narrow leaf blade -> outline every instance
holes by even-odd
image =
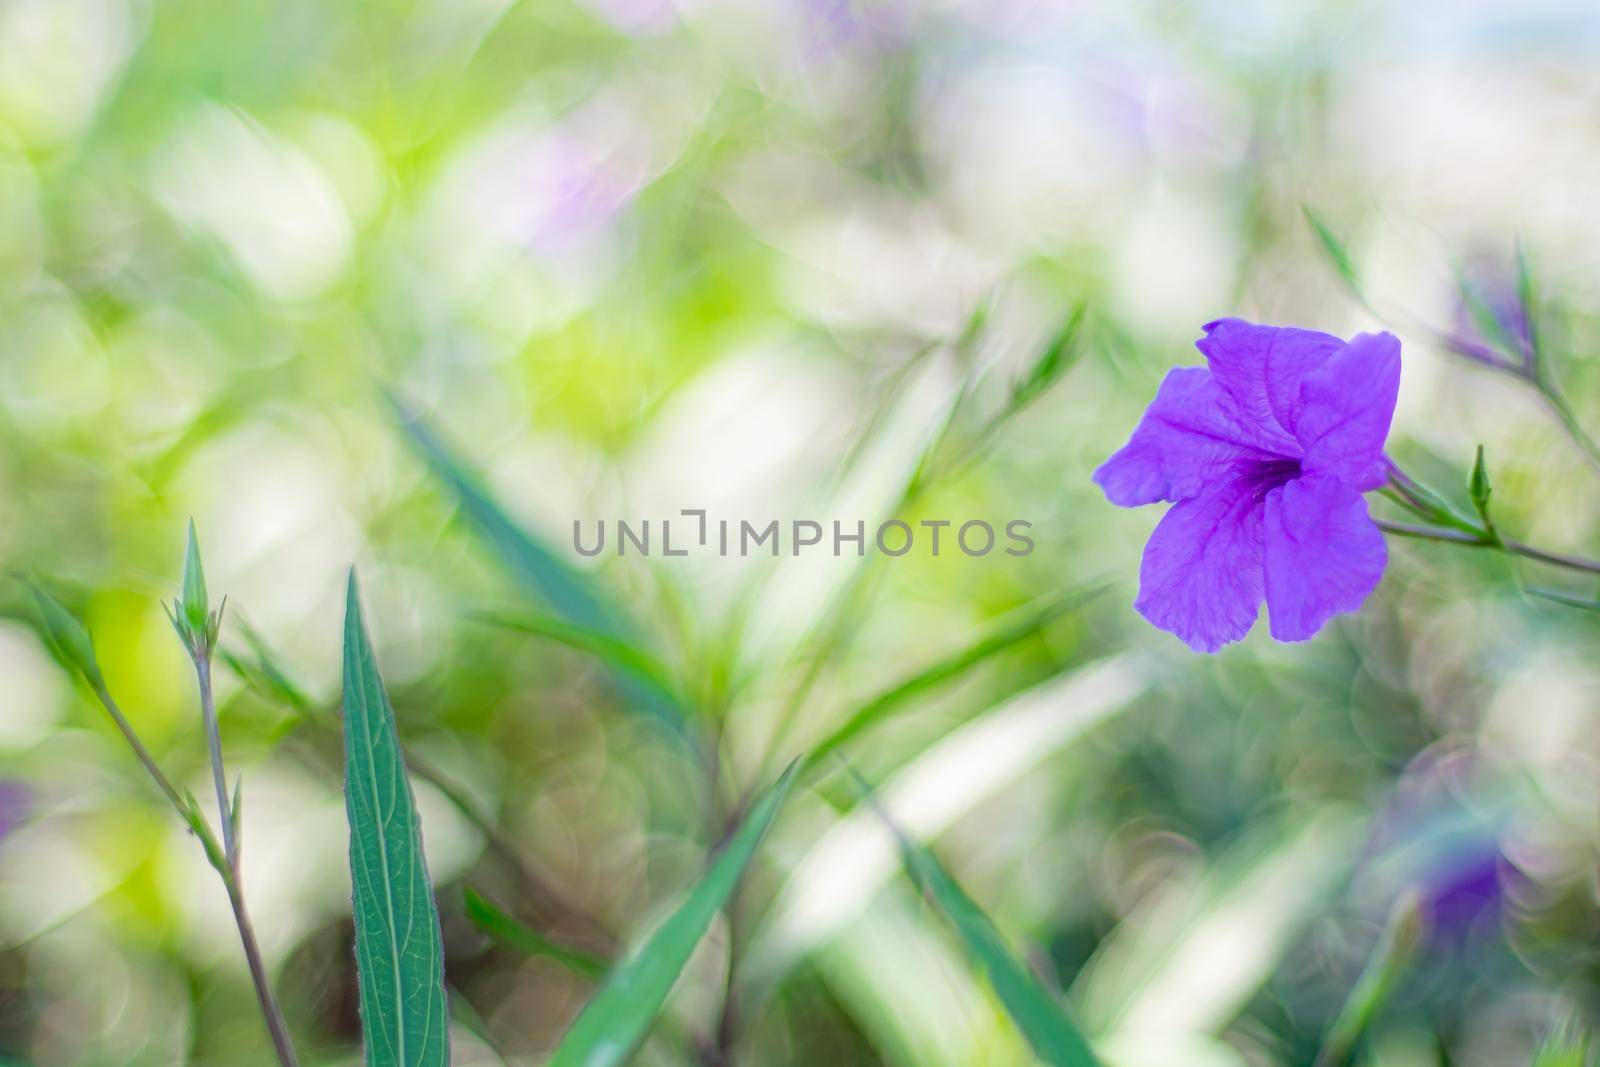
[[[586,577],[563,562],[552,549],[511,519],[478,478],[427,425],[406,411],[401,403],[391,397],[402,427],[417,453],[424,459],[435,475],[453,490],[467,516],[506,569],[528,591],[568,623],[627,645],[633,643],[631,627]],[[683,737],[690,736],[685,709],[671,696],[624,673],[616,678],[623,694],[638,707]]]
[[[1307,221],[1329,261],[1347,287],[1359,297],[1361,293],[1360,279],[1344,242],[1335,235],[1330,227],[1308,207],[1303,206],[1302,209]]]
[[[1001,1002],[1040,1060],[1051,1067],[1097,1067],[1098,1062],[1088,1043],[1053,991],[1046,988],[1013,954],[995,925],[943,866],[930,848],[911,840],[889,818],[886,812],[879,812],[898,840],[906,873],[950,923],[971,963],[984,973]]]
[[[365,1058],[368,1067],[444,1067],[449,1061],[442,941],[436,905],[421,845],[420,824],[400,748],[394,714],[381,681],[361,612],[356,576],[352,570],[348,588],[344,641],[344,682],[345,798],[350,831],[350,867]]]
[[[506,912],[486,897],[471,888],[466,888],[464,896],[465,913],[470,921],[494,941],[525,956],[537,956],[553,959],[585,977],[596,978],[604,971],[604,962],[598,958],[560,946]]]
[[[689,895],[632,956],[617,966],[571,1027],[546,1067],[615,1067],[627,1061],[656,1018],[678,976],[718,911],[728,900],[787,795],[799,768],[798,761],[758,798],[735,834]]]
[[[961,677],[992,658],[1005,652],[1096,597],[1108,587],[1102,585],[1077,587],[1023,609],[1002,621],[972,644],[908,677],[870,699],[815,747],[810,757],[810,762],[815,763],[898,711],[914,698],[932,689]]]

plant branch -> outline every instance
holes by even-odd
[[[1452,543],[1465,546],[1498,549],[1514,555],[1551,565],[1593,574],[1600,574],[1600,560],[1549,551],[1515,540],[1504,538],[1492,538],[1484,534],[1475,534],[1450,528],[1395,522],[1377,518],[1379,528],[1395,536]]]
[[[1572,440],[1595,473],[1600,474],[1600,446],[1580,424],[1565,397],[1542,372],[1534,383],[1543,401]]]
[[[236,866],[219,844],[200,812],[173,784],[156,762],[123,714],[101,678],[89,677],[91,688],[148,774],[198,839],[209,862],[223,881],[240,935],[255,990],[281,1067],[298,1067],[298,1060],[283,1017],[270,988],[257,940],[246,910]]]
[[[202,716],[222,832],[225,856],[231,869],[237,874],[239,867],[239,852],[234,828],[235,816],[229,799],[212,684],[210,655],[202,654],[194,657]]]

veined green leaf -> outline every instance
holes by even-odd
[[[606,967],[603,960],[558,945],[504,911],[487,898],[469,887],[464,892],[465,912],[470,921],[493,940],[525,956],[537,956],[552,959],[587,977],[598,977]]]
[[[454,491],[468,517],[509,572],[525,587],[567,622],[625,645],[634,643],[632,629],[584,575],[568,566],[544,543],[513,521],[472,471],[450,451],[432,431],[391,396],[406,436],[434,473]],[[689,737],[686,711],[673,696],[625,674],[617,678],[626,698],[682,736]]]
[[[1088,1043],[1054,992],[1045,988],[1013,954],[992,921],[953,878],[929,848],[911,840],[884,811],[878,812],[898,841],[905,870],[916,885],[931,900],[953,927],[969,960],[985,974],[1004,1007],[1041,1061],[1054,1067],[1096,1067],[1098,1062]]]
[[[394,714],[381,681],[361,613],[356,575],[352,570],[348,587],[344,642],[344,730],[346,761],[345,794],[350,834],[350,867],[365,1060],[368,1067],[442,1067],[450,1062],[441,932],[435,901],[422,850],[419,820],[400,748]]]
[[[678,976],[718,911],[726,904],[788,793],[799,768],[798,761],[755,801],[736,833],[688,896],[631,957],[616,966],[566,1034],[547,1067],[614,1067],[625,1062],[650,1028]]]

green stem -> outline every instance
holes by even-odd
[[[1378,527],[1391,535],[1427,540],[1446,542],[1465,546],[1498,549],[1514,555],[1556,566],[1592,574],[1600,574],[1600,560],[1549,551],[1515,540],[1504,538],[1493,538],[1484,533],[1475,534],[1447,528],[1395,522],[1377,518]]]
[[[150,777],[199,839],[208,861],[223,881],[240,935],[255,990],[281,1067],[298,1067],[298,1061],[285,1021],[272,993],[256,937],[245,906],[236,861],[221,849],[199,811],[195,810],[164,773],[125,717],[103,681],[96,677],[89,677],[91,688]],[[225,808],[223,822],[225,829],[230,824]]]
[[[236,870],[230,874],[224,874],[224,880],[260,1009],[264,1018],[276,1053],[282,1067],[298,1067],[298,1062],[286,1022],[272,991],[258,942],[244,902],[242,886]]]
[[[1416,895],[1408,893],[1397,901],[1377,945],[1327,1035],[1315,1061],[1316,1067],[1342,1067],[1349,1062],[1359,1040],[1368,1029],[1408,967],[1421,935],[1421,911]]]
[[[1594,471],[1600,475],[1600,447],[1580,424],[1563,394],[1542,374],[1534,381],[1543,400]]]
[[[210,656],[203,653],[194,657],[202,715],[222,831],[224,850],[230,868],[237,872],[239,864],[238,847],[234,831],[234,817],[227,787],[220,738],[220,733],[213,692]]]

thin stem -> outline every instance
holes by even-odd
[[[182,796],[156,763],[153,757],[137,735],[102,681],[90,679],[95,694],[148,774],[181,816],[187,820],[189,815],[188,807]]]
[[[1499,549],[1515,555],[1552,565],[1593,574],[1600,574],[1600,560],[1553,552],[1511,539],[1496,539],[1446,528],[1395,522],[1379,519],[1375,522],[1385,532],[1398,536],[1445,542],[1472,547]]]
[[[193,659],[197,677],[204,730],[207,742],[226,858],[231,869],[238,873],[239,855],[234,829],[234,818],[227,788],[217,715],[214,701],[209,654],[202,653]]]
[[[283,1016],[274,996],[255,934],[245,906],[242,888],[236,871],[229,875],[224,875],[231,905],[249,968],[253,986],[275,1050],[282,1067],[298,1067],[298,1060]]]
[[[241,938],[251,976],[280,1064],[284,1067],[298,1067],[298,1060],[288,1034],[288,1029],[271,991],[257,941],[246,911],[235,860],[224,854],[204,820],[167,777],[131,726],[101,679],[89,677],[91,688],[150,777],[199,839],[208,861],[223,881]],[[225,828],[230,820],[223,818]]]
[[[234,827],[235,817],[228,793],[212,685],[210,649],[208,645],[196,644],[193,658],[222,831],[226,870],[219,871],[223,878],[259,1005],[279,1060],[283,1067],[298,1067],[298,1061],[280,1008],[274,995],[244,899],[239,849]]]
[[[408,750],[402,753],[409,770],[438,789],[466,820],[483,835],[490,850],[518,876],[547,919],[563,919],[582,928],[582,937],[608,959],[614,957],[617,951],[615,936],[601,923],[572,904],[523,858],[516,843],[470,799],[463,787],[423,758]]]
[[[1590,466],[1596,473],[1600,475],[1600,447],[1580,424],[1564,396],[1542,373],[1535,383],[1544,402],[1561,424],[1569,437],[1579,449]]]

